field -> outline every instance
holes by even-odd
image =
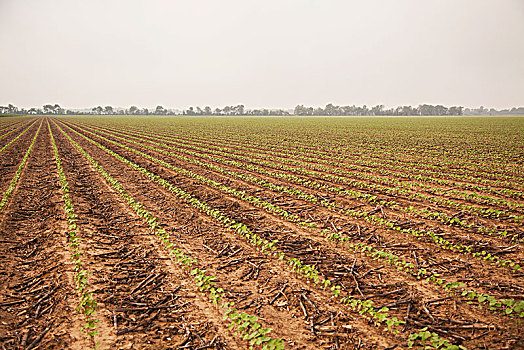
[[[0,117],[0,343],[3,349],[228,349],[349,349],[437,348],[442,349],[524,349],[524,255],[521,248],[524,237],[524,117],[306,118],[68,117]]]

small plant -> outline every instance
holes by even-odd
[[[454,345],[450,343],[446,340],[441,338],[437,333],[431,332],[427,330],[427,327],[423,327],[418,333],[413,333],[409,335],[408,340],[408,346],[410,349],[418,345],[423,349],[430,349],[453,350],[466,350],[465,346],[458,345]]]
[[[193,279],[200,292],[207,296],[213,305],[219,305],[222,299],[223,289],[216,287],[213,276],[206,275],[206,271],[193,266],[197,260],[188,256],[179,248],[173,248],[173,242],[169,239],[169,235],[161,226],[156,218],[139,203],[126,193],[121,184],[106,171],[77,143],[57,125],[59,129],[69,140],[90,162],[104,177],[108,182],[126,201],[131,208],[149,225],[151,230],[162,242],[169,251],[169,255],[173,257]],[[224,303],[219,306],[225,310],[223,319],[230,319],[230,327],[236,328],[236,333],[245,340],[249,340],[250,348],[253,349],[255,345],[264,350],[279,350],[284,348],[282,340],[269,337],[270,329],[263,328],[256,317],[245,313],[237,314],[232,303]],[[137,170],[148,176],[147,170],[142,168],[92,140],[88,140]],[[274,245],[260,238],[241,225],[236,225],[235,229],[241,231],[253,240],[267,244],[271,252]],[[229,225],[234,225],[237,223],[219,214],[216,218]],[[211,209],[201,202],[192,201],[196,204],[205,209],[210,213],[220,213]],[[149,177],[156,181],[160,181],[173,191],[177,189],[157,177]],[[190,200],[197,199],[179,189],[178,194]],[[84,136],[70,128],[73,131],[84,137]]]
[[[60,159],[58,149],[48,120],[47,125],[49,130],[51,142],[53,148],[55,160],[57,167],[64,205],[64,211],[68,226],[68,245],[70,249],[71,257],[75,265],[74,269],[76,273],[74,277],[76,288],[80,296],[80,301],[75,311],[84,315],[85,325],[81,328],[86,331],[87,336],[96,349],[98,344],[95,340],[95,336],[98,334],[97,325],[99,321],[95,318],[96,314],[97,302],[94,300],[93,293],[89,292],[89,286],[88,279],[89,273],[83,267],[82,257],[83,253],[79,248],[80,244],[80,240],[77,230],[77,216],[74,212],[74,207],[69,194],[69,187]]]
[[[14,176],[9,185],[7,189],[4,193],[2,198],[0,201],[0,213],[7,203],[11,195],[15,189],[22,172],[22,171],[33,148],[42,125],[43,121],[42,121],[39,126],[32,141],[24,155],[24,156],[19,166],[16,171]],[[24,132],[19,135],[1,149],[2,151],[8,146],[15,141],[31,127],[28,127]]]

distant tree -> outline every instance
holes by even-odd
[[[17,107],[11,104],[8,104],[7,109],[8,107],[8,113],[11,114],[17,114],[19,111]]]
[[[60,107],[60,105],[59,104],[55,104],[53,107],[53,112],[54,114],[58,114],[59,115],[64,114],[64,109]]]
[[[167,111],[163,106],[158,105],[155,110],[154,114],[157,115],[164,115],[168,112]]]
[[[236,115],[245,115],[245,106],[243,105],[237,105],[235,109]]]
[[[306,108],[302,105],[297,105],[294,109],[294,114],[297,115],[304,116],[302,115],[307,115],[306,112]]]
[[[293,109],[293,114],[302,116],[315,115],[337,116],[392,115],[404,116],[421,115],[494,115],[498,114],[515,115],[524,115],[524,107],[514,107],[510,109],[497,110],[493,108],[486,108],[482,106],[472,109],[459,106],[446,107],[442,105],[436,105],[422,104],[417,107],[407,106],[400,106],[393,108],[385,109],[383,105],[379,105],[369,108],[365,105],[361,107],[353,105],[351,106],[340,106],[329,103],[324,108],[320,107],[306,107],[303,105],[298,105]],[[173,110],[168,110],[159,105],[151,112],[146,108],[142,109],[132,106],[128,110],[116,109],[111,106],[107,106],[103,107],[99,106],[92,108],[90,112],[82,112],[70,110],[65,110],[58,104],[45,104],[42,109],[32,108],[27,110],[10,104],[6,106],[0,106],[0,114],[65,114],[96,114],[100,115],[119,114],[119,115],[128,114],[132,115],[141,114],[175,115],[177,112]],[[182,110],[184,115],[225,115],[229,116],[250,115],[290,115],[288,111],[281,109],[276,109],[270,110],[265,108],[259,109],[246,109],[243,104],[226,106],[222,108],[200,107],[190,107],[186,110]]]
[[[438,116],[444,115],[448,115],[448,108],[445,107],[441,105],[438,105],[434,106],[434,115],[440,115]]]
[[[463,107],[459,107],[453,106],[449,108],[448,113],[450,115],[458,116],[463,115]],[[490,115],[493,110],[492,108],[490,111]],[[493,114],[496,114],[496,110],[495,113]]]
[[[95,107],[93,107],[92,110],[93,114],[101,115],[103,113],[104,109],[103,107],[99,106]]]
[[[355,107],[353,106],[344,106],[339,108],[339,115],[355,115],[355,110],[354,112]]]
[[[128,111],[128,112],[130,115],[134,115],[138,113],[139,109],[135,106],[131,106]]]
[[[396,115],[402,115],[406,116],[417,115],[418,113],[418,111],[412,107],[410,106],[400,106],[402,107],[397,107],[395,111]]]
[[[511,110],[509,114],[522,115],[524,115],[524,107],[514,107],[512,108],[511,109]]]
[[[182,114],[189,115],[195,115],[195,112],[193,107],[191,106],[187,109],[189,110],[184,111],[184,113]]]
[[[320,107],[318,107],[313,110],[313,115],[325,115],[324,109]]]
[[[434,111],[433,106],[425,104],[418,106],[418,111],[420,115],[425,116],[434,115]]]
[[[327,104],[325,108],[324,109],[324,114],[330,116],[336,115],[337,113],[337,108],[332,104]]]
[[[54,108],[54,106],[49,104],[47,104],[43,106],[43,110],[44,114],[53,114]]]
[[[463,107],[456,107],[456,106],[448,108],[441,105],[429,105],[425,104],[417,107],[407,106],[399,106],[395,108],[385,109],[383,105],[379,105],[375,106],[370,109],[365,105],[361,107],[354,106],[339,106],[331,104],[327,104],[324,108],[319,107],[315,108],[311,107],[305,107],[302,105],[297,105],[294,110],[294,115],[316,115],[339,116],[356,116],[373,115],[377,116],[386,115],[404,115],[408,116],[415,115],[461,115],[470,111],[469,109],[464,110]],[[273,115],[279,114],[281,110],[274,110],[270,112]],[[480,110],[474,110],[470,112],[475,114],[475,112]],[[258,111],[252,111],[252,113],[258,113]]]
[[[371,111],[372,115],[379,116],[379,115],[383,115],[384,106],[382,105],[378,105],[373,107],[372,106]]]

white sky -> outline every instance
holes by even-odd
[[[98,105],[155,107],[158,103],[169,108],[184,108],[193,105],[214,107],[241,103],[249,107],[291,108],[298,104],[322,106],[328,103],[366,105],[384,104],[390,106],[427,103],[476,107],[481,105],[498,108],[524,105],[524,0],[384,0],[380,1],[360,0],[174,0],[170,1],[62,0],[0,0],[0,105],[10,103],[25,107],[54,103],[70,108],[90,107]]]

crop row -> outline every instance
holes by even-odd
[[[22,127],[23,127],[24,124],[21,125],[8,131],[1,135],[0,134],[0,139],[4,138],[5,137],[14,132]],[[3,131],[1,130],[0,130],[1,133]]]
[[[345,209],[339,208],[332,202],[326,200],[316,201],[313,197],[304,195],[298,190],[286,188],[282,186],[277,187],[271,186],[273,190],[279,190],[288,194],[296,194],[299,199],[307,200],[311,202],[316,202],[325,207],[336,212],[341,213],[356,218],[362,218],[371,223],[404,233],[407,233],[417,237],[429,236],[434,242],[444,248],[461,252],[467,252],[481,260],[488,260],[493,263],[510,266],[517,270],[520,270],[520,265],[513,262],[509,259],[503,259],[493,254],[486,252],[485,250],[478,252],[472,247],[464,244],[455,244],[443,238],[431,231],[421,229],[407,228],[403,228],[399,226],[394,222],[383,218],[375,214],[355,209]],[[128,141],[164,154],[182,159],[186,161],[192,162],[192,160],[186,157],[182,158],[174,153],[166,151],[127,139]],[[273,211],[277,213],[282,210],[269,203],[266,207],[273,207]],[[259,182],[258,184],[268,186],[269,182],[265,181],[264,183]],[[259,171],[264,172],[264,168],[260,168]],[[118,138],[125,139],[117,136],[112,136]],[[242,195],[247,198],[247,194]],[[291,217],[291,215],[286,215],[286,217]],[[197,164],[202,165],[199,161]]]
[[[167,181],[123,157],[97,142],[72,129],[71,130],[107,153],[111,155],[160,185],[177,196],[183,199],[188,203],[215,219],[231,230],[247,238],[248,242],[263,252],[270,253],[273,251],[273,255],[286,262],[292,270],[297,272],[299,276],[305,277],[311,280],[323,289],[329,288],[335,297],[339,297],[341,286],[333,284],[328,279],[321,275],[314,266],[303,263],[300,259],[287,257],[283,252],[277,252],[275,247],[276,241],[269,241],[252,232],[246,225],[232,220],[219,210],[211,208],[207,205],[185,191],[171,184]],[[339,299],[342,303],[347,305],[360,313],[366,318],[374,321],[377,325],[383,323],[390,329],[395,326],[404,322],[388,316],[386,307],[376,311],[372,301],[368,300],[364,301],[348,295]]]
[[[371,204],[379,205],[410,214],[414,214],[425,219],[436,220],[446,225],[472,230],[477,233],[481,234],[490,235],[497,234],[515,241],[519,239],[518,235],[511,235],[506,230],[494,228],[488,228],[478,223],[469,223],[459,217],[459,213],[453,215],[442,212],[431,210],[427,208],[420,209],[410,205],[409,206],[403,205],[392,199],[378,199],[375,195],[346,188],[339,187],[319,182],[292,174],[288,173],[275,172],[263,167],[258,166],[239,161],[229,160],[204,153],[200,153],[188,150],[183,150],[177,146],[176,151],[191,155],[191,158],[185,157],[185,160],[192,162],[195,157],[208,159],[217,162],[244,169],[301,185],[317,191],[322,190],[345,196],[347,198],[366,201]],[[484,214],[484,216],[499,216],[503,213],[497,209],[469,206],[475,210]],[[141,141],[146,141],[161,147],[172,149],[176,149],[164,143],[141,139]],[[507,214],[513,221],[518,222],[524,221],[524,216],[520,216]],[[308,195],[309,199],[315,200],[316,196]],[[210,166],[203,163],[198,164],[208,167]],[[294,190],[295,195],[301,191]],[[101,130],[97,131],[108,134]],[[464,204],[461,209],[464,209]]]
[[[336,153],[355,158],[362,157],[379,160],[387,159],[408,164],[414,164],[418,167],[433,166],[433,169],[445,168],[446,170],[461,173],[467,172],[485,171],[485,167],[497,174],[507,170],[509,165],[514,171],[520,169],[514,164],[508,164],[508,160],[518,160],[518,156],[514,152],[510,153],[504,148],[490,146],[487,154],[486,149],[475,144],[475,139],[470,136],[468,144],[461,143],[459,148],[450,143],[443,147],[443,141],[441,137],[436,138],[432,135],[419,134],[425,141],[424,146],[414,145],[409,138],[396,138],[386,141],[382,137],[392,136],[389,132],[376,134],[369,137],[351,131],[351,143],[348,147],[347,136],[348,130],[341,129],[341,134],[337,135],[337,130],[329,127],[329,138],[318,137],[318,123],[314,124],[315,129],[311,137],[296,137],[296,130],[279,130],[275,133],[265,133],[261,134],[240,132],[216,129],[206,134],[202,130],[198,130],[198,136],[203,136],[208,139],[233,141],[242,144],[253,144],[274,149],[287,149],[314,154],[319,151],[324,152],[317,155],[328,155]],[[434,140],[439,144],[436,148],[427,143]],[[403,157],[397,157],[400,151]],[[483,172],[483,176],[491,175]],[[247,143],[247,136],[251,142]],[[433,153],[433,149],[437,150],[437,153]],[[515,172],[522,174],[522,170]]]
[[[244,312],[240,312],[234,308],[232,303],[221,302],[224,292],[222,288],[216,287],[216,283],[213,276],[206,275],[206,271],[196,267],[197,263],[197,259],[189,256],[179,248],[174,248],[175,246],[168,233],[161,226],[157,217],[153,216],[141,203],[137,201],[125,191],[122,185],[115,179],[75,141],[57,124],[55,124],[58,128],[78,150],[96,169],[106,180],[111,186],[125,201],[132,210],[148,224],[152,232],[157,236],[169,253],[184,270],[193,277],[195,284],[202,293],[207,296],[211,302],[222,310],[224,319],[229,321],[231,327],[235,328],[244,340],[248,340],[251,346],[258,345],[264,350],[272,350],[283,349],[283,343],[281,339],[268,337],[271,329],[262,327],[256,316],[250,315]]]
[[[380,163],[375,164],[377,172],[384,173],[380,176],[373,173],[369,174],[369,168],[352,164],[343,163],[340,159],[326,160],[309,157],[299,154],[289,154],[279,155],[275,152],[267,150],[262,153],[250,152],[247,146],[238,146],[239,150],[235,150],[237,153],[232,152],[233,149],[219,146],[208,145],[208,149],[215,149],[227,154],[236,154],[240,153],[244,154],[251,159],[257,159],[270,162],[264,165],[270,165],[275,168],[279,168],[290,170],[285,168],[298,167],[304,169],[314,170],[315,176],[322,176],[323,174],[346,177],[345,182],[351,186],[351,182],[358,184],[358,180],[372,182],[373,184],[393,186],[397,188],[404,188],[408,190],[415,187],[436,195],[451,194],[467,200],[496,205],[507,203],[508,207],[519,207],[517,203],[494,197],[473,192],[466,192],[455,189],[462,186],[458,183],[453,182],[447,183],[443,180],[438,179],[437,184],[442,185],[450,186],[452,189],[445,189],[438,187],[428,185],[417,181],[424,181],[429,182],[430,178],[422,175],[415,175],[408,172],[409,168],[402,172],[394,172],[388,171],[380,167]],[[493,192],[499,195],[520,198],[524,197],[523,192],[504,189],[498,190],[490,187],[470,185],[464,185],[469,191],[484,191]],[[200,145],[203,142],[200,140],[196,142],[184,142],[184,144]],[[411,181],[407,182],[398,179],[398,177],[404,177]],[[312,163],[297,159],[309,159]],[[322,165],[317,163],[326,163],[331,166]]]
[[[17,129],[27,121],[21,121],[23,122],[17,121],[15,122],[10,122],[12,123],[7,122],[3,124],[0,128],[0,133],[5,132],[6,129],[11,129],[19,124],[21,124],[15,129]],[[1,138],[3,138],[6,134],[5,134],[1,136],[0,137]],[[10,133],[11,132],[7,132],[7,134]]]
[[[445,180],[441,176],[449,176],[459,181],[465,180],[476,183],[491,185],[493,181],[489,180],[490,174],[480,173],[471,170],[462,175],[444,174],[441,165],[428,168],[427,158],[421,162],[418,158],[416,163],[410,162],[404,163],[396,156],[382,154],[384,150],[376,149],[372,152],[351,149],[351,152],[334,149],[333,144],[326,150],[320,150],[318,146],[310,147],[300,147],[300,141],[278,147],[281,143],[279,139],[266,139],[258,143],[253,140],[247,144],[244,140],[235,139],[235,135],[228,134],[227,136],[213,135],[213,142],[225,140],[229,147],[253,152],[254,150],[286,158],[299,158],[317,163],[325,162],[331,165],[346,167],[358,167],[360,171],[368,172],[372,169],[384,174],[403,177],[407,176],[421,180],[420,176],[424,177],[426,181],[455,186],[468,188],[470,184]],[[209,138],[203,137],[192,137],[186,135],[178,139],[184,142],[191,142],[213,146]],[[513,187],[521,183],[518,178],[509,183],[499,180],[495,181],[497,186]],[[426,176],[431,173],[435,178]],[[305,153],[312,156],[306,158]],[[357,164],[347,164],[348,161]],[[159,134],[157,130],[154,134]],[[415,170],[417,174],[412,174]],[[490,188],[485,188],[490,192]]]
[[[25,153],[23,158],[19,166],[16,171],[14,176],[10,183],[8,188],[4,193],[2,198],[0,202],[0,214],[7,203],[11,195],[15,188],[27,161],[33,148],[42,125],[42,122],[41,122],[30,145]]]
[[[33,123],[24,130],[18,135],[0,149],[0,153],[1,153],[12,144],[15,142],[22,136],[31,128],[34,123]],[[21,125],[20,127],[11,131],[12,132],[22,127]],[[10,133],[6,133],[8,134],[2,135],[5,136]]]
[[[197,137],[192,136],[195,141],[210,140],[220,141],[225,140],[229,144],[249,145],[263,149],[285,150],[302,154],[312,154],[322,158],[328,158],[335,154],[347,158],[351,161],[362,161],[371,160],[370,167],[375,160],[382,162],[402,163],[415,169],[420,168],[423,174],[428,170],[433,170],[439,173],[444,171],[462,174],[478,173],[480,178],[489,178],[507,167],[507,157],[502,159],[506,162],[499,162],[496,158],[491,160],[478,165],[478,161],[486,158],[473,143],[471,148],[464,144],[457,148],[453,148],[453,152],[441,152],[437,155],[425,155],[432,147],[414,148],[409,144],[409,139],[395,138],[394,143],[386,146],[370,141],[366,138],[362,140],[361,133],[352,133],[351,149],[348,147],[345,130],[341,129],[342,134],[337,139],[336,129],[329,128],[330,136],[329,140],[317,137],[318,131],[311,137],[303,138],[297,138],[295,134],[286,134],[286,129],[273,133],[249,133],[247,137],[245,132],[235,132],[228,129],[216,129],[211,133],[199,128]],[[168,125],[176,131],[184,131],[177,134],[184,135],[182,139],[187,140],[191,135],[191,130],[175,130],[176,125]],[[155,128],[154,134],[173,135],[173,131],[169,132],[162,132]],[[151,129],[149,125],[134,129],[138,130]],[[462,152],[464,156],[458,158],[456,152]],[[492,151],[501,151],[500,146]],[[469,157],[478,153],[478,157]],[[398,157],[399,152],[403,157]],[[439,137],[439,144],[442,144]],[[315,128],[319,126],[317,122]],[[447,151],[449,146],[445,146]]]
[[[379,159],[372,161],[358,157],[353,158],[351,163],[347,163],[347,155],[343,154],[335,154],[332,152],[324,152],[317,154],[319,150],[304,152],[304,150],[292,151],[285,149],[280,149],[277,151],[261,148],[254,151],[252,145],[238,144],[229,147],[223,151],[236,151],[249,152],[249,155],[266,159],[277,158],[282,162],[287,162],[301,165],[302,162],[295,160],[300,159],[313,168],[318,163],[331,166],[330,171],[338,171],[342,168],[352,171],[356,171],[362,174],[371,172],[378,173],[387,178],[381,180],[383,181],[391,180],[391,178],[399,179],[406,179],[412,181],[420,181],[455,188],[460,188],[472,191],[482,191],[509,197],[522,198],[522,192],[511,190],[510,188],[520,185],[518,181],[510,183],[501,181],[496,181],[496,186],[509,187],[500,189],[491,187],[493,184],[491,180],[471,175],[451,176],[460,182],[442,178],[442,172],[437,170],[432,171],[425,169],[421,171],[414,172],[415,165],[411,164],[401,165],[394,161]],[[202,138],[190,138],[184,137],[181,141],[199,144],[207,144],[208,147],[213,146],[210,141]],[[409,184],[424,188],[428,186],[415,182],[410,182]],[[459,191],[454,191],[455,194],[465,194]],[[230,138],[227,143],[231,143]],[[466,180],[471,182],[461,182]]]
[[[360,243],[358,244],[349,244],[350,248],[366,253],[373,259],[380,259],[392,265],[396,268],[406,272],[418,278],[425,277],[429,282],[433,282],[438,285],[443,285],[446,290],[452,292],[459,287],[461,291],[467,293],[468,297],[475,296],[484,296],[478,301],[490,303],[491,310],[501,309],[506,314],[516,314],[521,317],[524,317],[524,302],[518,302],[513,299],[505,299],[499,300],[492,296],[465,289],[456,282],[447,282],[436,273],[430,273],[425,269],[415,269],[412,263],[403,260],[391,252],[385,252],[366,244]],[[306,227],[312,227],[311,223],[302,221],[295,215],[289,213],[285,210],[271,203],[262,200],[256,196],[250,195],[243,191],[225,185],[189,171],[175,166],[163,160],[156,158],[120,143],[105,138],[99,135],[83,130],[84,131],[113,144],[135,153],[147,159],[183,175],[190,177],[219,190],[226,194],[232,195],[240,199],[262,208],[269,213],[278,215],[289,222],[294,222]],[[348,241],[348,237],[343,237],[336,233],[331,233],[327,230],[322,230],[322,235],[328,239],[340,241]],[[141,146],[161,153],[170,156],[177,156],[170,152],[153,147],[141,144],[134,141],[129,141]]]
[[[348,179],[344,177],[332,174],[313,171],[299,167],[291,167],[266,161],[258,161],[253,158],[224,151],[221,147],[213,146],[214,152],[210,149],[204,149],[199,145],[188,145],[175,140],[169,139],[169,143],[175,144],[178,151],[187,153],[196,156],[192,149],[201,150],[198,156],[205,157],[201,152],[209,152],[226,158],[215,158],[214,161],[228,162],[227,158],[238,160],[243,167],[253,166],[254,171],[268,171],[267,167],[286,171],[289,173],[277,173],[273,172],[266,175],[280,177],[304,185],[308,185],[316,190],[323,189],[331,192],[348,196],[355,199],[365,199],[372,202],[376,201],[376,196],[356,190],[344,188],[317,182],[307,177],[312,177],[330,182],[339,183],[368,191],[377,192],[390,196],[402,196],[409,200],[425,201],[450,208],[472,213],[488,218],[501,218],[506,217],[511,221],[519,223],[524,221],[524,215],[516,215],[499,208],[485,208],[454,201],[444,197],[438,197],[399,187],[389,187],[374,183],[370,183]],[[441,212],[425,210],[419,213],[430,219],[434,217],[445,223],[461,227],[468,225],[464,221]],[[409,206],[402,205],[390,198],[387,200],[383,200],[381,205],[387,205],[395,209],[400,208],[412,211]],[[494,229],[479,228],[480,232],[492,233]],[[299,175],[309,176],[304,178],[296,177]],[[505,234],[503,229],[500,233]]]
[[[84,253],[80,248],[81,239],[78,235],[77,218],[70,195],[70,188],[60,160],[59,152],[48,119],[47,124],[49,131],[59,178],[59,182],[61,187],[62,197],[64,201],[64,211],[68,227],[68,245],[74,265],[75,274],[74,278],[77,291],[80,297],[79,303],[76,308],[77,312],[83,314],[85,322],[83,329],[86,331],[88,337],[96,349],[97,345],[94,337],[98,334],[96,314],[97,303],[90,291],[90,286],[88,280],[89,272],[83,267],[84,263],[82,259]]]
[[[15,122],[10,123],[8,122],[2,122],[0,126],[0,132],[2,132],[6,129],[8,129],[17,123]]]

